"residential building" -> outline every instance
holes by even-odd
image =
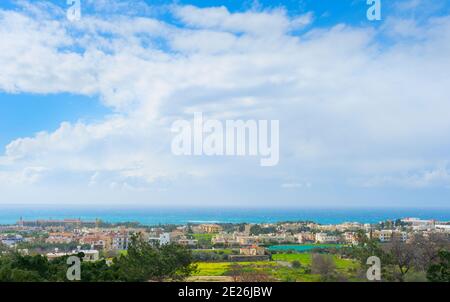
[[[218,232],[222,231],[222,227],[216,224],[201,224],[199,227],[202,232],[209,233],[220,233]]]
[[[249,247],[240,248],[240,255],[254,255],[252,256],[261,255],[265,255],[266,251],[266,248],[254,245]]]
[[[337,243],[340,241],[340,237],[338,236],[333,235],[329,235],[326,233],[316,233],[315,236],[315,242],[318,243]]]

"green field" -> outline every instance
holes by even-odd
[[[268,274],[277,280],[284,281],[290,281],[311,282],[320,280],[320,276],[309,273],[307,273],[307,269],[311,266],[312,254],[299,253],[297,254],[278,254],[272,255],[273,261],[243,262],[237,263],[246,269],[251,270],[262,271]],[[226,276],[232,265],[236,263],[230,262],[198,262],[198,271],[193,275],[198,276]],[[333,256],[336,264],[336,268],[338,272],[346,276],[351,276],[353,271],[358,268],[358,263],[354,261],[340,258]],[[299,261],[302,266],[299,268],[293,268],[291,265],[293,261]]]
[[[312,254],[300,253],[296,254],[276,254],[272,255],[272,260],[277,261],[285,261],[289,262],[298,261],[303,265],[311,265],[312,258]],[[338,258],[340,257],[333,256],[333,258],[336,264],[336,268],[339,270],[343,270],[354,269],[358,268],[359,264],[356,262],[352,260],[344,259]]]
[[[199,234],[192,234],[193,238],[199,240],[211,242],[211,239],[217,234],[211,234],[209,233],[203,234],[197,233]]]
[[[238,262],[240,263],[232,262],[201,262],[197,263],[198,265],[198,271],[193,275],[200,276],[224,276],[229,269],[230,271],[232,264],[238,264],[246,268],[253,269],[264,269],[272,267],[276,267],[276,262],[270,261],[261,261],[257,262]]]
[[[198,233],[200,234],[191,234],[194,239],[198,240],[198,244],[201,246],[211,247],[212,245],[212,241],[211,243],[212,238],[217,234],[209,234],[211,233],[202,234]]]

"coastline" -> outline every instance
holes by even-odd
[[[263,208],[259,209],[233,208],[154,208],[146,207],[139,208],[133,207],[127,208],[123,207],[119,208],[111,207],[105,209],[85,206],[61,208],[51,207],[42,207],[8,206],[0,205],[0,224],[15,224],[22,216],[22,220],[57,219],[79,219],[89,221],[101,220],[108,223],[131,222],[138,222],[143,225],[174,224],[180,225],[190,223],[273,223],[291,221],[312,221],[322,224],[333,224],[346,222],[375,223],[386,220],[394,220],[399,218],[414,217],[422,219],[434,219],[440,221],[450,221],[450,208],[430,208],[426,209],[414,208],[327,208],[310,208],[274,209]]]

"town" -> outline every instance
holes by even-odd
[[[342,278],[355,278],[361,268],[354,250],[364,242],[373,241],[382,246],[391,246],[395,241],[399,244],[414,244],[420,236],[429,246],[438,246],[448,253],[450,241],[450,221],[423,220],[416,218],[407,218],[383,221],[375,224],[352,222],[337,224],[321,224],[309,221],[252,224],[248,223],[212,223],[204,224],[188,223],[184,225],[163,225],[147,226],[132,222],[116,223],[107,223],[98,219],[94,221],[84,221],[80,219],[46,220],[27,221],[20,218],[15,225],[0,225],[0,252],[14,251],[22,255],[43,255],[50,261],[65,256],[82,253],[84,262],[109,261],[114,257],[126,254],[133,236],[138,236],[145,242],[153,246],[176,244],[190,250],[198,267],[196,272],[190,277],[189,281],[237,281],[236,272],[250,269],[257,273],[246,278],[239,274],[243,281],[277,280],[286,281],[318,281],[331,270]],[[316,258],[322,255],[329,256],[333,263],[327,268],[315,269],[313,263],[324,262],[328,260]]]

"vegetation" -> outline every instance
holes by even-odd
[[[197,265],[197,270],[193,275],[200,276],[221,276],[230,275],[230,273],[233,269],[234,262],[198,262]],[[239,262],[240,266],[249,270],[263,270],[269,268],[276,267],[276,263],[268,261],[259,261],[257,262]]]
[[[229,262],[198,262],[198,271],[193,275],[198,276],[229,276],[236,281],[262,281],[267,280],[290,281],[297,281],[308,282],[324,280],[319,273],[314,274],[311,270],[312,258],[312,254],[300,253],[278,254],[272,255],[274,261],[264,261],[242,262],[237,263]],[[359,264],[353,260],[341,259],[336,256],[331,256],[336,267],[336,276],[345,276],[346,279],[350,279],[359,266]]]
[[[439,252],[439,257],[438,261],[430,266],[427,272],[427,279],[433,282],[450,282],[450,252],[443,250]]]
[[[192,262],[193,259],[191,251],[181,246],[175,244],[171,244],[160,246],[153,246],[136,236],[132,238],[128,252],[113,259],[112,263],[108,265],[105,260],[94,262],[81,262],[81,277],[83,282],[120,281],[132,281],[139,282],[152,280],[156,281],[175,280],[177,281],[182,280],[189,276],[196,270],[196,266]],[[58,258],[50,261],[44,256],[39,255],[31,256],[25,256],[15,252],[11,252],[0,257],[0,281],[7,282],[27,282],[66,281],[67,266],[66,261],[68,256]],[[78,256],[81,258],[84,256],[81,252]]]
[[[438,271],[442,268],[445,272],[445,251],[449,251],[449,241],[444,234],[431,234],[426,237],[420,234],[415,234],[408,242],[404,242],[399,239],[394,237],[389,243],[381,244],[378,241],[369,239],[363,235],[360,239],[359,245],[354,247],[344,248],[340,251],[343,257],[358,259],[363,269],[367,268],[366,262],[369,256],[375,256],[379,257],[381,261],[382,275],[383,280],[401,282],[415,280],[419,280],[426,275],[429,281],[433,281],[434,277],[439,278],[434,272]]]
[[[253,235],[267,234],[274,233],[276,232],[276,228],[274,226],[268,227],[261,227],[260,225],[256,224],[252,226],[251,226],[250,230],[250,234]]]
[[[208,248],[212,247],[212,245],[211,241],[213,237],[216,234],[211,234],[208,233],[204,234],[194,234],[190,235],[195,239],[198,240],[198,246],[204,248]]]
[[[333,257],[331,255],[323,254],[313,254],[311,264],[311,273],[320,275],[321,281],[346,281],[345,275],[337,272],[336,268],[336,264]]]
[[[377,240],[368,238],[363,230],[359,231],[356,236],[359,243],[355,246],[336,244],[277,245],[269,247],[271,261],[231,262],[231,255],[239,254],[239,249],[227,247],[212,249],[211,239],[215,234],[193,234],[190,224],[187,228],[189,238],[198,239],[200,249],[192,250],[173,243],[156,247],[144,241],[140,235],[132,237],[128,250],[100,253],[106,260],[91,262],[81,261],[81,277],[83,282],[94,282],[111,281],[118,282],[181,281],[191,276],[200,280],[220,280],[244,282],[282,281],[291,282],[297,281],[307,282],[366,281],[367,259],[371,256],[377,256],[381,259],[382,281],[412,282],[417,281],[450,282],[450,243],[445,234],[431,233],[426,236],[415,234],[405,242],[396,237],[387,243],[381,243]],[[76,244],[47,244],[43,239],[48,235],[37,233],[38,241],[19,243],[14,251],[0,243],[0,281],[66,281],[67,263],[67,256],[49,261],[46,257],[32,254],[50,251],[57,247],[62,252],[76,249]],[[260,225],[252,225],[250,231],[253,235],[273,232],[277,226],[267,227]],[[383,222],[378,225],[380,229],[403,227],[401,220]],[[231,229],[242,229],[244,225],[227,224],[222,226]],[[27,249],[32,255],[22,255],[23,249]],[[175,229],[176,225],[166,225],[170,229]]]

